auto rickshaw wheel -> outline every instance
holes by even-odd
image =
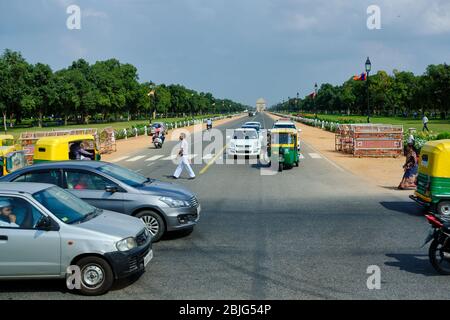
[[[296,167],[299,167],[299,161],[296,161],[295,164]]]
[[[449,201],[443,200],[445,201],[441,201],[437,206],[437,210],[438,214],[439,214],[446,217],[450,217],[450,201]]]

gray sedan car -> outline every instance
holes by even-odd
[[[201,208],[196,196],[184,187],[176,184],[159,181],[145,177],[130,170],[113,164],[99,161],[65,161],[61,162],[51,162],[33,165],[18,170],[0,179],[4,182],[37,182],[54,184],[69,191],[79,198],[98,208],[119,212],[140,218],[146,225],[153,237],[153,241],[158,241],[166,231],[186,230],[190,233],[198,221]]]

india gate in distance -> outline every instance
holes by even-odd
[[[261,98],[256,101],[256,110],[257,112],[261,112],[265,110],[266,108],[266,101],[262,98]]]

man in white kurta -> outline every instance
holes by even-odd
[[[178,154],[180,157],[180,161],[177,167],[173,176],[176,180],[177,179],[179,178],[184,168],[187,170],[190,177],[190,179],[194,179],[196,177],[194,172],[191,167],[189,161],[189,148],[188,143],[186,140],[186,136],[183,132],[180,135],[181,144],[180,145],[180,150]]]

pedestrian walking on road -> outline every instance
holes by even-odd
[[[425,131],[425,129],[428,133],[429,131],[428,127],[427,125],[429,121],[429,120],[425,114],[424,113],[422,120],[423,124],[423,128],[422,131]]]
[[[187,170],[190,177],[190,179],[195,179],[195,174],[190,165],[189,160],[189,148],[188,143],[186,140],[186,135],[185,133],[181,133],[179,138],[181,142],[180,147],[179,153],[178,154],[180,157],[180,161],[174,173],[173,178],[178,179],[180,176],[184,168]]]

